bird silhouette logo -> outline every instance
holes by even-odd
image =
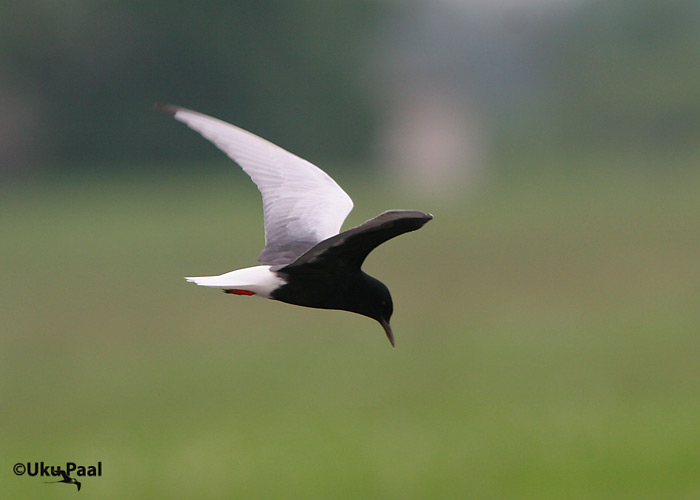
[[[59,469],[59,471],[62,477],[62,479],[57,481],[46,481],[46,483],[58,483],[75,484],[77,487],[77,491],[80,491],[81,487],[81,482],[77,481],[77,479],[73,478],[70,477],[67,472],[66,472],[61,469]]]

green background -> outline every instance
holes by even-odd
[[[103,463],[104,477],[85,480],[81,494],[93,498],[657,498],[695,498],[699,493],[700,458],[699,283],[700,220],[697,209],[700,180],[697,169],[687,168],[672,178],[650,169],[607,169],[566,177],[542,168],[525,179],[501,178],[467,203],[396,194],[382,179],[339,177],[358,205],[349,222],[358,223],[388,207],[418,207],[431,210],[436,218],[423,229],[385,244],[367,260],[366,270],[385,281],[394,293],[397,348],[392,350],[377,323],[349,313],[306,309],[249,297],[235,297],[186,284],[181,276],[221,272],[251,264],[262,242],[258,197],[244,175],[221,163],[217,175],[178,177],[100,179],[16,189],[3,193],[2,300],[4,311],[1,359],[4,490],[9,498],[65,498],[76,493],[63,485],[43,485],[37,478],[14,477],[9,470],[16,461]]]
[[[192,3],[78,0],[71,2],[19,2],[0,10],[0,498],[293,499],[700,499],[700,54],[700,11],[694,2],[626,1],[477,2],[497,10],[460,13],[444,10],[460,2],[218,1]],[[422,209],[436,216],[426,227],[381,245],[366,261],[365,269],[392,289],[397,347],[392,350],[377,322],[345,312],[306,309],[252,297],[237,297],[185,283],[183,276],[216,274],[253,265],[263,243],[260,195],[244,173],[193,132],[150,109],[154,101],[174,102],[224,118],[281,144],[327,170],[356,202],[345,228],[393,208]],[[390,114],[387,101],[403,83],[417,87],[434,77],[468,103],[478,151],[457,170],[478,172],[421,189],[402,178],[401,170],[387,171],[376,148]],[[15,463],[103,465],[103,477],[85,478],[81,489],[12,473]]]

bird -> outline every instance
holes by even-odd
[[[62,475],[62,479],[57,481],[46,481],[46,483],[58,483],[75,484],[77,487],[77,491],[80,491],[81,487],[81,482],[77,481],[77,479],[73,478],[70,477],[67,472],[62,470],[63,469],[59,469],[60,474]]]
[[[305,307],[350,311],[380,322],[391,345],[396,346],[390,321],[393,311],[393,303],[388,287],[377,279],[366,274],[361,268],[368,254],[380,244],[404,233],[417,230],[433,218],[432,214],[418,210],[388,210],[356,227],[340,232],[340,228],[353,207],[352,199],[329,175],[315,165],[252,133],[214,117],[171,104],[156,103],[153,108],[168,114],[202,135],[233,160],[250,176],[262,195],[264,218],[265,245],[257,259],[260,265],[239,269],[216,276],[186,277],[187,281],[201,286],[219,288],[230,294],[256,296]]]

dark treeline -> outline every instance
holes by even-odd
[[[436,67],[448,60],[466,97],[477,104],[493,148],[505,137],[517,144],[537,143],[577,148],[622,147],[635,149],[693,147],[700,130],[700,8],[697,2],[646,0],[572,3],[568,8],[548,9],[523,6],[501,13],[498,22],[485,22],[475,10],[442,17],[451,22],[431,22],[421,17],[447,5],[439,1],[430,6],[420,2],[278,0],[179,2],[120,0],[59,2],[31,0],[0,8],[0,172],[36,165],[73,164],[77,168],[106,161],[130,162],[217,157],[217,153],[193,134],[176,131],[150,109],[155,100],[176,103],[226,119],[316,160],[331,158],[354,160],[368,158],[383,115],[382,100],[388,88],[377,91],[388,67],[403,75],[400,64],[414,64],[423,48]],[[431,63],[418,65],[430,72]]]

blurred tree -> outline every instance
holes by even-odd
[[[643,151],[658,148],[694,147],[700,128],[700,69],[700,3],[681,0],[525,2],[514,5],[496,2],[337,0],[318,2],[310,0],[212,0],[194,3],[139,2],[135,0],[63,0],[29,0],[0,6],[0,170],[21,164],[85,162],[88,166],[107,160],[130,162],[165,159],[222,158],[218,153],[194,134],[163,125],[163,117],[149,111],[154,100],[171,102],[212,114],[256,132],[312,160],[364,158],[369,154],[379,118],[401,84],[411,88],[419,79],[414,71],[386,71],[421,60],[422,73],[433,79],[451,78],[454,94],[464,96],[467,108],[478,108],[478,130],[492,151],[515,151],[518,156],[529,143],[538,149],[615,147]],[[393,38],[385,32],[396,25],[398,50],[373,59]]]
[[[696,2],[643,0],[636,2],[613,1],[584,3],[566,22],[556,25],[543,45],[549,53],[552,80],[550,97],[556,98],[555,137],[569,143],[647,150],[658,148],[694,147],[700,134],[700,67],[697,60],[700,53],[700,5]]]
[[[259,0],[255,2],[223,0],[176,3],[163,1],[107,0],[101,2],[30,0],[3,7],[0,17],[0,63],[4,75],[0,84],[0,102],[19,102],[23,105],[5,108],[37,117],[34,127],[26,127],[25,142],[52,162],[107,160],[131,161],[168,157],[191,157],[190,148],[197,140],[173,140],[173,133],[151,110],[153,101],[169,101],[210,113],[250,129],[312,157],[361,157],[366,152],[373,119],[358,72],[364,51],[369,50],[361,33],[370,29],[382,11],[370,0],[316,2],[309,0]],[[194,155],[217,154],[203,146]]]

